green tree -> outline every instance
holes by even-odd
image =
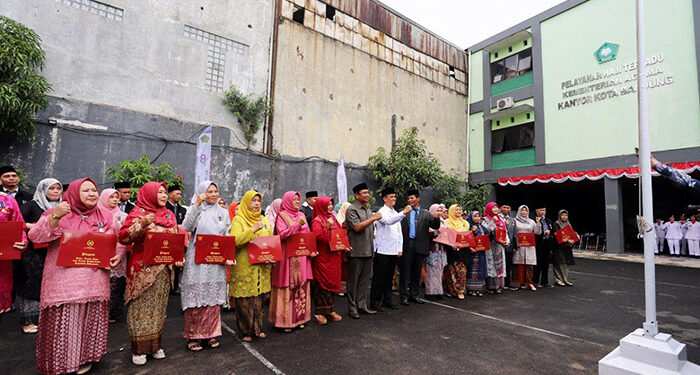
[[[248,147],[252,144],[256,143],[255,137],[261,126],[265,117],[272,113],[272,105],[266,97],[253,95],[245,95],[233,84],[228,91],[224,91],[224,97],[222,101],[226,107],[237,119],[243,131]]]
[[[171,165],[164,162],[156,166],[151,163],[146,154],[140,158],[120,161],[118,165],[107,170],[107,175],[111,177],[115,182],[129,182],[134,192],[138,191],[146,182],[152,181],[165,182],[169,187],[176,184],[182,186],[183,182],[183,178],[180,174],[175,174]],[[136,194],[132,193],[132,200],[136,200]]]
[[[47,108],[48,102],[46,94],[52,90],[50,85],[43,76],[36,72],[43,70],[45,59],[45,54],[41,46],[41,39],[34,31],[8,17],[0,16],[0,134],[7,137],[19,139],[30,139],[34,137],[36,125],[32,119],[33,115]]]

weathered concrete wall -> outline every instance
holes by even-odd
[[[282,7],[282,21],[279,27],[273,127],[274,149],[281,154],[301,157],[313,155],[335,161],[343,154],[346,161],[364,165],[379,146],[391,149],[393,133],[398,138],[404,128],[417,127],[421,136],[447,169],[453,168],[466,175],[466,88],[464,71],[455,70],[452,78],[447,64],[410,48],[357,20],[337,11],[333,20],[325,17],[325,5],[317,0],[296,2],[307,6],[303,25],[291,20],[294,4],[285,0]]]
[[[221,88],[227,89],[232,82],[245,92],[266,93],[269,80],[271,39],[273,23],[274,0],[239,1],[231,0],[175,1],[167,0],[103,0],[99,3],[89,0],[5,0],[0,2],[0,13],[22,23],[35,30],[42,39],[47,58],[44,74],[53,86],[55,96],[102,104],[204,124],[212,124],[233,129],[239,138],[244,139],[233,117],[221,103]],[[245,147],[234,139],[234,147]],[[257,142],[257,148],[262,147],[263,142]]]
[[[146,153],[152,161],[162,152],[155,163],[168,162],[186,179],[185,194],[188,202],[193,191],[195,136],[203,129],[203,125],[101,105],[63,99],[52,98],[50,108],[38,120],[36,140],[16,143],[0,138],[0,164],[11,163],[27,171],[27,184],[34,187],[41,178],[55,177],[65,183],[84,176],[92,177],[103,188],[110,187],[112,182],[106,175],[107,169],[125,158],[136,158]],[[230,128],[214,127],[211,178],[220,184],[221,195],[228,201],[239,200],[246,191],[252,188],[263,192],[267,204],[271,201],[270,197],[281,197],[284,192],[290,190],[304,191],[314,189],[323,194],[337,195],[335,174],[337,164],[318,160],[302,161],[292,158],[273,158],[259,153],[242,150],[228,145],[232,136]],[[361,181],[372,181],[365,169],[354,166],[346,166],[349,186]],[[48,125],[48,118],[60,119],[58,125]]]

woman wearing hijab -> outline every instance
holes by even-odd
[[[305,323],[311,319],[310,281],[313,277],[310,260],[305,256],[293,257],[287,257],[286,244],[288,238],[297,233],[308,233],[310,230],[303,213],[299,211],[301,203],[301,193],[293,191],[289,191],[283,195],[280,211],[276,220],[275,230],[280,236],[282,243],[282,260],[274,265],[272,271],[272,290],[270,306],[269,321],[287,332],[291,332],[292,328],[298,327],[303,328]]]
[[[122,313],[124,305],[124,294],[126,286],[126,257],[122,257],[121,262],[110,270],[110,311],[109,318],[111,323],[115,322]],[[114,189],[105,189],[100,195],[98,205],[113,214],[113,226],[116,232],[123,224],[127,216],[127,213],[121,211],[118,206],[120,202],[120,193]]]
[[[37,370],[44,374],[56,374],[77,372],[81,374],[90,370],[93,362],[99,362],[108,349],[108,324],[110,289],[108,269],[80,267],[62,267],[56,265],[59,249],[60,240],[64,231],[79,231],[115,234],[118,228],[112,226],[114,222],[111,213],[98,205],[98,190],[93,180],[88,177],[71,182],[63,197],[63,201],[54,208],[45,212],[29,232],[29,238],[35,243],[49,243],[45,262],[41,290],[40,303],[41,307],[37,343]],[[123,246],[117,246],[116,254],[110,261],[110,266],[114,267],[119,263],[125,250]]]
[[[180,282],[181,296],[181,305],[184,312],[184,337],[187,341],[187,348],[191,351],[198,351],[203,350],[199,340],[206,340],[206,345],[211,348],[217,348],[220,344],[215,338],[221,336],[221,323],[220,306],[227,302],[226,268],[224,264],[195,264],[196,241],[197,235],[229,235],[231,224],[227,209],[218,204],[219,196],[218,185],[212,181],[203,181],[198,185],[182,225],[184,230],[193,233],[188,245],[185,255],[185,264]]]
[[[269,221],[271,225],[273,232],[274,230],[274,224],[276,221],[279,212],[281,207],[282,199],[276,198],[270,205],[266,211],[264,215]]]
[[[158,232],[179,233],[174,214],[165,207],[168,197],[166,183],[148,182],[138,191],[137,204],[130,212],[119,233],[119,241],[125,245],[133,244],[127,267],[127,280],[125,301],[128,306],[127,320],[131,341],[132,362],[137,365],[145,365],[147,360],[146,355],[151,354],[154,359],[165,359],[165,353],[162,348],[161,342],[169,292],[172,284],[172,265],[147,265],[143,264],[145,235],[148,232]]]
[[[226,269],[227,272],[226,279],[229,287],[228,296],[229,297],[227,306],[225,306],[225,310],[229,311],[235,308],[235,299],[233,296],[233,291],[231,283],[232,266],[227,266]],[[234,219],[238,212],[238,207],[240,202],[234,200],[228,207],[229,220],[233,223],[233,219]]]
[[[248,243],[258,237],[272,236],[273,232],[269,220],[261,214],[262,196],[258,191],[250,190],[244,194],[238,207],[239,211],[232,223],[231,234],[236,240],[236,265],[232,267],[231,276],[231,291],[236,300],[236,317],[239,334],[243,341],[250,342],[254,337],[265,338],[267,334],[263,333],[263,305],[264,295],[270,291],[270,264],[249,264]]]
[[[469,252],[468,248],[458,249],[449,246],[445,246],[448,265],[444,273],[444,289],[448,297],[456,297],[463,300],[466,289],[467,267],[469,256]],[[454,204],[448,209],[448,219],[445,220],[445,226],[449,229],[459,232],[465,232],[470,230],[469,223],[462,218],[462,209],[460,205]]]
[[[342,321],[342,317],[334,311],[334,294],[341,291],[341,273],[342,251],[330,252],[331,231],[343,229],[335,217],[333,210],[333,199],[327,196],[322,196],[317,199],[312,212],[312,229],[316,235],[317,249],[318,255],[312,260],[313,278],[314,316],[318,324],[327,324],[328,319],[334,322]]]
[[[513,258],[513,264],[523,265],[524,269],[525,282],[519,286],[523,289],[530,288],[530,290],[535,291],[536,289],[533,283],[533,269],[537,262],[536,255],[536,250],[535,246],[520,246],[517,243],[517,248],[514,253]],[[541,234],[541,226],[538,224],[540,219],[536,218],[538,223],[529,218],[529,208],[524,205],[520,205],[516,218],[516,229],[517,233],[533,233],[538,235]]]
[[[487,254],[487,265],[488,269],[487,288],[487,292],[501,294],[505,284],[506,267],[505,264],[505,247],[509,244],[507,236],[505,243],[501,243],[495,240],[495,234],[490,241],[491,245],[490,254]],[[489,202],[485,207],[482,222],[495,233],[496,228],[506,231],[506,226],[499,214],[499,208],[496,202]]]
[[[20,260],[14,262],[14,281],[15,303],[19,311],[23,333],[32,334],[38,331],[38,325],[40,306],[40,297],[42,277],[47,245],[38,243],[35,247],[34,242],[29,242],[27,251],[23,252]],[[61,183],[57,180],[52,178],[47,178],[39,182],[32,201],[24,205],[21,209],[21,213],[27,228],[31,229],[40,218],[45,211],[53,209],[58,205],[63,191]]]
[[[235,201],[228,206],[229,219],[232,221],[235,216],[237,215],[238,211],[238,207],[240,203],[241,202]]]
[[[573,286],[573,283],[569,282],[568,277],[568,265],[573,265],[574,261],[572,248],[573,240],[569,240],[562,243],[557,243],[553,251],[553,271],[556,285],[561,286]],[[570,225],[568,218],[568,211],[563,209],[558,212],[558,220],[553,225],[553,233],[554,233]]]
[[[0,319],[2,318],[2,314],[9,311],[12,305],[13,275],[13,264],[12,260],[0,260]],[[24,222],[18,203],[13,196],[0,191],[0,221],[19,221]],[[22,233],[23,241],[15,243],[13,247],[18,250],[23,251],[27,250],[28,244],[27,237],[25,232]]]
[[[443,271],[448,262],[444,245],[430,240],[430,251],[425,264],[425,297],[430,300],[438,300],[443,299]],[[443,205],[437,204],[432,204],[429,210],[431,214],[437,214],[438,217],[442,217]],[[428,229],[431,234],[433,239],[439,234],[439,230]],[[445,229],[445,223],[441,218],[441,229]]]
[[[479,251],[477,252],[470,249],[469,256],[467,282],[468,295],[482,297],[485,281],[488,275],[487,255],[487,251]],[[486,235],[490,235],[491,232],[482,220],[479,212],[475,210],[470,212],[467,220],[474,235],[475,236]]]

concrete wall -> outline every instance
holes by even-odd
[[[450,77],[447,65],[404,46],[364,24],[337,11],[335,21],[316,15],[308,9],[303,25],[291,20],[290,2],[283,0],[283,17],[279,29],[273,127],[274,149],[281,154],[300,157],[313,155],[335,161],[343,154],[346,161],[364,165],[380,146],[391,149],[393,133],[398,138],[404,129],[416,126],[430,149],[447,169],[455,169],[465,175],[467,151],[466,140],[466,74],[457,70],[454,77]],[[395,52],[400,58],[394,60]]]
[[[225,90],[232,82],[245,92],[265,94],[268,89],[274,0],[241,1],[237,0],[205,0],[194,2],[162,0],[102,0],[101,4],[93,1],[83,4],[81,0],[5,0],[0,3],[0,13],[18,21],[35,30],[42,39],[47,58],[44,74],[53,86],[56,97],[107,105],[202,124],[211,124],[232,129],[239,138],[244,139],[235,119],[221,103],[221,89],[206,82],[217,79],[216,74],[223,75],[219,80]],[[246,147],[234,138],[233,147]],[[262,148],[262,142],[257,142],[256,149]]]

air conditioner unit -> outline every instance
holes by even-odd
[[[499,99],[497,102],[497,110],[502,110],[513,107],[514,103],[514,101],[512,97],[507,97],[505,98]]]

